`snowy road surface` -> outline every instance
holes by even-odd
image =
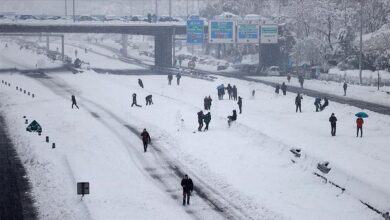
[[[220,77],[216,83],[184,77],[181,86],[167,86],[166,76],[121,76],[86,72],[82,74],[59,73],[36,74],[27,76],[18,74],[1,74],[0,78],[33,92],[37,95],[34,99],[11,88],[0,87],[1,100],[5,103],[1,110],[6,119],[10,135],[28,173],[39,212],[39,217],[43,219],[246,219],[380,219],[379,215],[367,208],[358,200],[364,200],[382,210],[388,208],[390,186],[387,142],[390,128],[388,117],[371,112],[365,124],[365,138],[354,138],[354,107],[334,103],[321,113],[314,113],[311,98],[304,97],[303,114],[295,113],[293,103],[294,95],[275,96],[271,87],[256,83]],[[217,101],[215,88],[219,83],[236,83],[244,100],[243,113],[231,128],[227,127],[226,118],[237,106],[235,102],[227,100]],[[203,106],[203,97],[210,94],[214,100],[211,109],[212,119],[209,132],[196,132],[196,113]],[[182,208],[180,178],[185,172],[193,178],[196,188],[191,206]],[[313,175],[317,161],[329,160],[333,170],[326,176],[348,189],[344,193]],[[27,115],[29,119],[36,119],[43,125],[44,135],[40,136],[26,132],[20,115]],[[130,108],[130,97],[133,92],[138,93],[138,101],[142,106],[145,95],[153,94],[154,105],[140,108]],[[81,200],[75,194],[75,184],[80,181],[90,181],[92,193]],[[143,128],[147,128],[152,137],[152,145],[147,153],[143,153],[139,134]],[[339,119],[337,137],[331,138],[327,119],[332,111]],[[293,147],[303,148],[302,160],[293,164],[289,150]],[[70,94],[76,95],[80,109],[70,109]],[[58,146],[53,150],[42,138],[47,134]],[[145,89],[141,89],[136,82],[138,78],[143,78]],[[20,60],[11,61],[30,69],[32,67]],[[251,98],[250,93],[253,88],[257,91],[255,98]]]

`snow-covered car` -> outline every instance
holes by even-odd
[[[280,76],[280,70],[278,66],[272,66],[268,68],[265,71],[265,75],[270,76]]]

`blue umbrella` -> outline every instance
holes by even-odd
[[[367,113],[363,112],[359,112],[354,115],[357,117],[364,118],[368,118],[369,116]]]

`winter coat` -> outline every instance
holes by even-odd
[[[275,93],[279,93],[280,87],[278,84],[275,88]]]
[[[203,122],[203,119],[204,115],[202,111],[201,111],[197,113],[198,117],[198,122],[201,123]]]
[[[151,140],[149,133],[147,131],[143,131],[141,134],[142,140],[144,142],[150,142]]]
[[[134,102],[136,102],[136,96],[135,92],[132,96],[133,103]]]
[[[179,72],[176,76],[177,79],[180,79],[181,78],[181,74]]]
[[[343,85],[343,89],[346,90],[348,86],[347,83],[344,83]]]
[[[232,90],[233,96],[237,96],[237,90],[236,86],[233,86]]]
[[[329,122],[333,125],[335,125],[337,121],[337,118],[333,115],[329,118]]]
[[[168,80],[172,80],[173,78],[172,74],[168,74]]]
[[[281,90],[285,92],[287,90],[287,86],[283,83],[281,86]]]
[[[235,121],[237,118],[237,116],[236,111],[233,111],[233,115],[228,117],[231,121]]]
[[[76,103],[76,100],[74,95],[72,95],[71,98],[72,102],[75,103]]]
[[[207,124],[209,124],[211,120],[211,116],[210,112],[205,115],[204,116],[204,122]]]
[[[192,192],[193,190],[193,183],[191,178],[185,179],[187,178],[183,178],[181,182],[181,186],[183,187],[183,191],[186,192]]]
[[[237,106],[242,106],[242,98],[239,98],[237,104],[239,105]]]
[[[138,79],[138,83],[141,88],[145,88],[144,87],[143,83],[141,79]]]
[[[357,126],[358,128],[362,128],[363,124],[364,124],[364,120],[362,118],[358,118],[356,121]]]
[[[303,100],[302,96],[298,95],[300,96],[297,96],[295,99],[295,103],[296,105],[300,105],[301,103],[302,98]]]
[[[321,98],[316,98],[314,104],[315,105],[320,105],[321,103]]]

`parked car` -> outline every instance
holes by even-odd
[[[270,76],[280,76],[280,70],[278,66],[272,66],[268,68],[265,71],[265,75]]]

